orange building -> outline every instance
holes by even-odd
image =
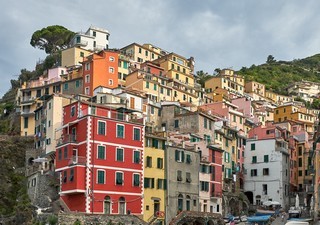
[[[110,50],[106,50],[95,53],[85,58],[83,62],[83,93],[92,96],[94,89],[99,86],[103,86],[109,88],[114,88],[118,87],[118,57],[119,53],[115,51]]]

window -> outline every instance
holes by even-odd
[[[25,117],[24,120],[24,128],[28,128],[28,117]]]
[[[90,75],[86,75],[85,78],[85,83],[90,83]]]
[[[64,159],[67,159],[68,157],[68,148],[66,146],[64,149]]]
[[[149,88],[149,83],[150,82],[146,81],[146,88]]]
[[[115,60],[115,58],[111,56],[110,55],[109,60],[110,62],[114,62]]]
[[[63,183],[66,183],[67,181],[67,171],[63,171]]]
[[[123,185],[123,173],[121,172],[116,172],[116,185]]]
[[[134,151],[133,162],[137,164],[141,163],[140,162],[140,151]]]
[[[74,170],[72,167],[70,170],[70,175],[69,180],[71,183],[74,179]]]
[[[164,179],[157,179],[157,189],[164,189]]]
[[[137,187],[140,186],[140,174],[133,174],[133,186]]]
[[[252,169],[251,172],[251,176],[257,176],[257,169]]]
[[[186,162],[187,164],[191,164],[192,160],[191,159],[191,155],[187,154],[186,155]]]
[[[163,167],[163,159],[161,158],[157,158],[157,168],[162,169]]]
[[[269,168],[263,168],[263,175],[269,175]]]
[[[117,138],[124,138],[124,126],[122,125],[117,124]]]
[[[302,156],[302,149],[301,145],[298,149],[298,155],[301,156]]]
[[[88,95],[90,94],[90,89],[91,88],[87,87],[85,89],[85,94]]]
[[[178,197],[178,210],[181,211],[183,210],[183,198],[182,194],[179,194]]]
[[[86,63],[85,66],[85,70],[90,70],[90,63]]]
[[[156,91],[157,90],[157,86],[158,85],[154,84],[154,88],[152,88]]]
[[[140,141],[140,129],[138,128],[134,128],[133,131],[134,131],[134,135],[133,140]]]
[[[207,118],[204,118],[204,128],[207,129]]]
[[[229,163],[230,161],[230,153],[226,152],[225,151],[224,157],[225,155],[225,159],[224,159],[226,163]]]
[[[113,84],[113,80],[111,79],[109,79],[109,85],[112,86]]]
[[[96,31],[93,31],[93,36],[96,37]]]
[[[100,184],[104,184],[105,182],[105,171],[103,170],[98,170],[97,177],[98,175],[97,179],[97,183]]]
[[[299,158],[298,161],[298,166],[301,167],[302,167],[302,158]]]
[[[177,181],[182,181],[183,180],[182,177],[182,171],[178,170],[177,173]]]
[[[98,121],[98,134],[101,135],[106,135],[106,122],[102,121]]]
[[[251,146],[251,150],[255,150],[255,143],[252,143]]]
[[[175,150],[175,161],[178,162],[184,162],[184,151],[180,150]]]
[[[64,83],[64,90],[68,90],[68,83]]]
[[[148,156],[146,158],[146,167],[150,167],[151,169],[152,165],[152,157]]]
[[[114,73],[114,68],[113,67],[109,67],[109,73],[113,73],[112,74]]]
[[[154,178],[146,178],[145,176],[144,181],[144,187],[147,188],[154,188]]]
[[[264,162],[269,162],[269,156],[268,155],[264,155]]]
[[[62,158],[62,149],[59,149],[58,152],[58,160],[61,160]]]
[[[71,109],[71,113],[70,114],[72,118],[75,114],[75,106],[72,106]]]
[[[257,157],[256,156],[252,156],[252,163],[257,163]]]
[[[124,153],[122,148],[117,148],[116,153],[116,161],[122,161],[123,163],[124,159]]]
[[[267,184],[263,184],[262,187],[263,191],[263,195],[267,195],[268,193]]]
[[[208,192],[209,190],[209,182],[200,181],[200,190],[203,191]]]
[[[98,154],[97,155],[98,159],[105,159],[106,157],[106,155],[105,146],[100,145],[99,147],[98,145]]]
[[[179,128],[179,120],[174,120],[174,128]]]
[[[191,181],[191,173],[190,172],[186,172],[186,181],[187,183],[191,183],[192,179]]]
[[[299,170],[298,172],[298,176],[302,176],[302,170]]]

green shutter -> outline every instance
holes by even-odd
[[[177,150],[175,150],[175,161],[178,161],[179,159],[179,151]]]
[[[185,155],[183,150],[181,153],[182,155],[181,161],[184,162]]]

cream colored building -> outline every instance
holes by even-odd
[[[92,54],[92,52],[85,49],[83,49],[79,47],[70,47],[72,48],[65,49],[61,51],[61,65],[62,67],[66,67],[81,66],[81,62],[82,63],[84,58]]]
[[[229,69],[223,69],[218,76],[215,76],[209,79],[205,82],[205,88],[207,93],[210,93],[219,88],[228,90],[231,93],[238,96],[243,96],[245,88],[244,83],[245,85],[245,81],[243,77],[243,76],[235,74],[233,70]]]

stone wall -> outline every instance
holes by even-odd
[[[58,216],[58,224],[61,225],[74,225],[75,221],[79,221],[81,225],[134,225],[147,225],[147,223],[138,217],[134,215],[102,215],[104,214],[98,215],[89,214],[75,213],[60,213]]]
[[[55,185],[56,179],[50,171],[44,172],[39,171],[35,173],[28,177],[28,194],[33,205],[34,205],[41,208],[46,208],[51,207],[51,203],[59,198],[59,196]]]

